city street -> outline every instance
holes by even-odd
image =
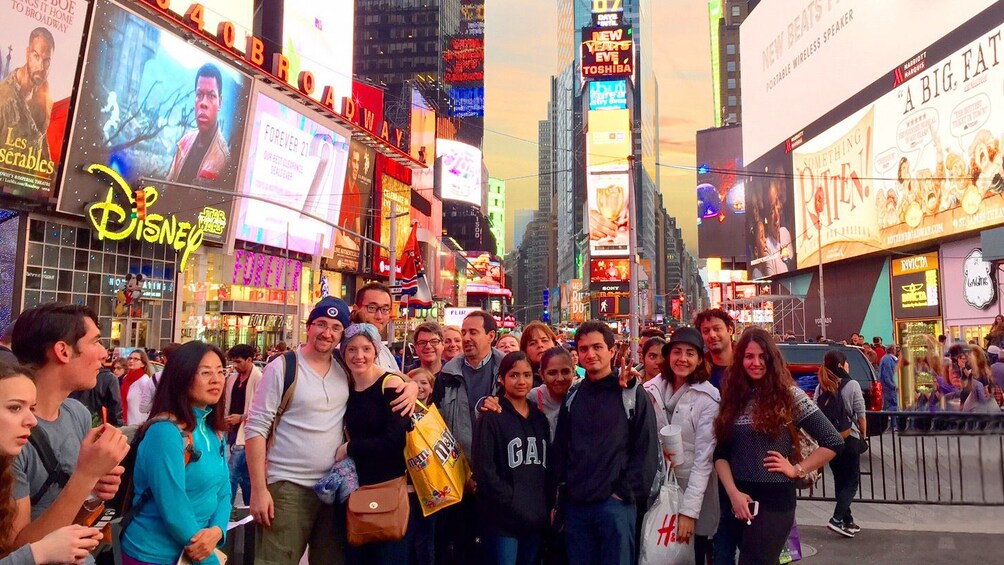
[[[1004,559],[1004,536],[997,534],[974,534],[904,531],[863,530],[853,539],[843,538],[823,527],[804,527],[800,531],[804,552],[807,545],[818,553],[804,557],[801,562],[814,565],[857,563],[880,563],[887,565],[930,563],[993,563]]]

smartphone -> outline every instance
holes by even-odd
[[[754,517],[758,516],[759,505],[759,501],[750,501],[748,504],[750,515]]]

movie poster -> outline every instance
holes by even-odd
[[[339,218],[342,201],[342,189],[349,149],[348,132],[329,123],[318,123],[299,111],[271,98],[262,92],[257,92],[247,148],[247,160],[242,193],[262,197],[292,206],[295,210],[278,207],[265,201],[250,199],[241,199],[235,232],[238,239],[309,254],[329,248],[332,243],[332,227],[314,218]]]
[[[379,233],[374,228],[374,239],[388,246],[391,240],[391,230],[394,229],[396,233],[395,249],[391,250],[395,255],[396,260],[400,258],[410,234],[410,221],[411,189],[408,184],[389,175],[380,170],[379,197],[380,202],[379,217],[374,218],[375,224],[379,229]],[[386,249],[382,248],[376,248],[373,255],[374,259],[374,272],[385,276],[390,274],[389,264],[390,258]],[[392,214],[392,203],[396,203],[396,218]],[[383,163],[389,167],[397,164],[388,160]]]
[[[587,185],[589,214],[588,223],[591,257],[622,257],[629,255],[629,224],[630,220],[629,185],[629,176],[627,167],[616,166],[612,167],[589,167]]]
[[[88,204],[109,199],[127,215],[133,207],[131,191],[114,189],[116,180],[85,171],[93,163],[112,169],[133,191],[139,189],[142,177],[156,190],[147,195],[147,212],[163,216],[170,214],[203,228],[206,241],[225,241],[234,197],[187,187],[205,187],[232,192],[236,184],[251,82],[249,78],[205,51],[112,2],[97,1],[95,9],[68,153],[66,170],[58,210],[82,216]]]
[[[357,141],[350,141],[349,154],[343,185],[341,205],[338,214],[338,225],[356,234],[363,235],[367,221],[371,213],[375,163],[376,158],[374,150]],[[359,267],[362,241],[360,239],[340,230],[335,230],[334,240],[335,244],[333,257],[335,269],[347,271],[357,271]]]
[[[77,74],[77,67],[85,21],[89,3],[83,0],[7,0],[0,8],[0,20],[3,30],[0,34],[0,192],[28,199],[45,201],[55,196],[55,178],[61,162],[69,115],[70,100]]]

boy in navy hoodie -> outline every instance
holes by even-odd
[[[481,414],[475,428],[473,462],[479,520],[483,545],[484,563],[495,565],[529,565],[535,563],[542,533],[548,525],[550,504],[547,456],[550,433],[547,418],[525,398],[533,386],[533,371],[526,355],[518,351],[506,355],[500,364],[499,381],[505,393],[499,399],[501,413],[489,412]]]

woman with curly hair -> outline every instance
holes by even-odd
[[[0,536],[0,565],[28,565],[58,563],[81,563],[98,544],[101,537],[99,530],[79,525],[72,525],[58,529],[38,541],[18,548],[14,546],[14,523],[17,513],[13,492],[15,479],[12,467],[13,460],[21,451],[37,422],[33,412],[36,396],[36,389],[28,368],[0,363],[0,530],[8,535]]]
[[[759,328],[749,328],[742,335],[736,347],[734,361],[726,374],[719,414],[715,421],[715,435],[718,443],[714,452],[715,469],[719,477],[721,498],[721,521],[714,540],[716,564],[734,564],[736,549],[740,552],[740,564],[759,564],[776,563],[794,521],[796,502],[796,489],[794,480],[822,467],[843,449],[843,439],[822,412],[794,382],[771,335]],[[789,460],[794,450],[792,428],[802,428],[820,445],[799,464],[793,465]]]

